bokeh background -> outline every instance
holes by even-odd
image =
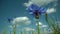
[[[36,30],[36,22],[35,22],[35,19],[34,16],[30,15],[29,12],[26,9],[25,3],[27,6],[30,0],[0,0],[0,32],[2,32],[4,30],[6,31],[7,34],[9,34],[10,33],[10,29],[12,31],[12,26],[14,23],[13,22],[16,22],[20,24],[17,24],[17,28],[16,29],[17,31],[16,31],[19,34],[20,33],[20,31],[24,31],[25,29],[26,31],[31,31],[31,30],[34,30],[35,31]],[[54,15],[56,14],[57,19],[56,22],[60,22],[60,0],[58,0],[56,3],[55,2],[51,2],[49,4],[46,5],[45,6],[43,5],[46,8],[48,9],[48,8],[55,8],[55,9],[52,9],[52,11],[56,10],[56,12],[51,12],[51,13],[48,13],[49,16],[54,18]],[[48,26],[47,23],[46,23],[44,15],[41,15],[39,21],[40,21],[39,23],[42,25],[43,24],[44,26],[43,27],[47,27]],[[8,22],[8,18],[11,18],[11,22],[10,23]],[[45,31],[47,31],[48,28],[45,28]],[[34,1],[34,0],[31,0],[33,2],[33,1],[35,2],[36,0]],[[47,4],[49,1],[47,1]],[[36,3],[37,5],[40,5]],[[42,31],[42,28],[41,28],[41,31]],[[42,2],[42,4],[44,3]],[[37,0],[38,1],[38,0]],[[54,0],[53,0],[54,1]],[[41,3],[41,2],[40,2]],[[49,11],[49,10],[48,10]]]

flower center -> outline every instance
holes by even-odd
[[[39,16],[39,14],[38,10],[35,10],[34,13],[35,16]]]

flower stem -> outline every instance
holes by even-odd
[[[39,19],[36,19],[37,27],[37,34],[40,34],[39,22]]]

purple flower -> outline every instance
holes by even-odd
[[[8,22],[11,22],[13,20],[10,18],[8,18]]]
[[[31,14],[35,16],[35,18],[39,19],[38,18],[40,17],[38,16],[46,12],[46,9],[38,6],[34,4],[31,4],[28,8],[29,14]]]
[[[42,14],[46,12],[46,9],[33,4],[32,4],[28,7],[29,13],[30,14],[32,14],[37,16]]]

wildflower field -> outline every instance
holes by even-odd
[[[1,0],[0,3],[1,1],[0,6],[1,4],[0,8],[1,6],[0,15],[0,34],[60,34],[60,0]]]

